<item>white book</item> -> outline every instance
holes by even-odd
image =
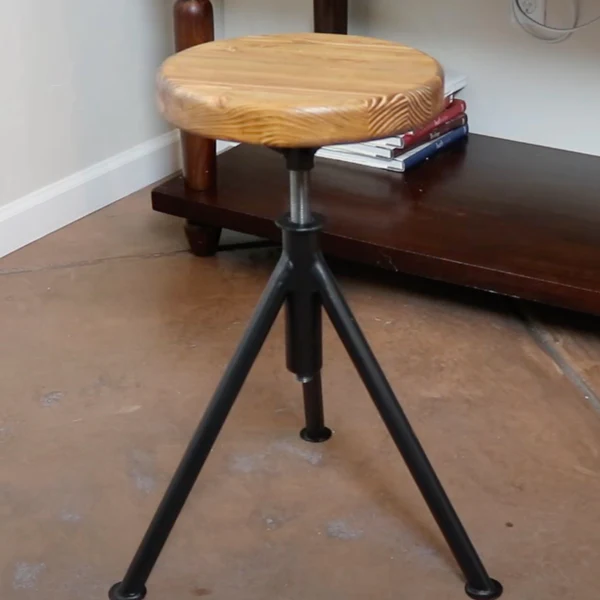
[[[362,143],[368,146],[373,147],[392,150],[399,148],[403,148],[404,146],[403,135],[398,136],[390,137],[377,140],[373,140]]]
[[[400,165],[395,165],[393,159],[378,158],[344,152],[335,150],[328,146],[317,151],[316,156],[318,157],[370,167],[385,170],[399,172],[403,172],[404,168]]]
[[[467,76],[451,69],[445,69],[445,97],[451,96],[457,93],[466,87],[467,83]]]
[[[354,154],[358,154],[369,157],[376,158],[384,158],[389,159],[393,158],[397,150],[390,146],[383,146],[379,144],[357,143],[353,143],[351,144],[341,144],[327,147],[330,149],[336,151]]]

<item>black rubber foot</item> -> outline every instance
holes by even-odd
[[[110,590],[108,596],[110,600],[143,600],[148,592],[144,586],[143,591],[135,594],[123,595],[119,593],[119,589],[121,585],[120,582],[113,585]]]
[[[503,588],[501,584],[496,580],[492,579],[492,589],[488,590],[480,590],[473,588],[467,583],[465,590],[467,595],[475,600],[494,600],[500,597],[503,592]]]
[[[326,441],[330,439],[332,435],[332,431],[328,428],[324,427],[316,436],[308,433],[307,429],[303,428],[300,433],[300,437],[305,441],[312,443],[321,443]]]

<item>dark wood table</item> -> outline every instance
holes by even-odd
[[[600,315],[600,158],[482,136],[472,135],[467,142],[454,146],[408,174],[400,175],[319,159],[313,178],[313,201],[316,209],[327,217],[323,243],[327,253],[396,271],[404,272],[579,310]],[[157,210],[185,218],[190,247],[197,255],[210,255],[217,251],[220,228],[228,228],[276,240],[280,237],[274,221],[286,206],[287,177],[281,157],[269,150],[255,147],[239,147],[222,155],[215,170],[209,141],[194,139],[187,160],[187,182],[179,175],[153,190],[153,206]],[[347,25],[347,0],[315,0],[315,30],[345,33]],[[207,0],[178,0],[179,8],[204,5],[203,11],[192,10],[192,21],[202,14],[205,20]]]

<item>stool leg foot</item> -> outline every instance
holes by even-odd
[[[409,422],[397,400],[384,374],[324,260],[320,258],[314,263],[313,272],[320,288],[322,302],[337,332],[375,404],[390,434],[394,441],[465,576],[467,583],[467,593],[477,593],[476,598],[497,598],[502,590],[498,583],[490,578],[469,537],[442,486]]]
[[[475,600],[494,600],[500,597],[503,592],[503,588],[501,584],[495,579],[490,579],[492,585],[490,589],[479,590],[474,588],[467,583],[465,587],[465,591],[467,595],[471,598]]]
[[[322,430],[315,434],[311,432],[305,427],[300,432],[300,437],[305,441],[311,443],[322,443],[329,440],[333,434],[332,430],[324,426]]]
[[[219,241],[221,234],[221,228],[205,225],[188,220],[184,228],[185,232],[191,252],[196,256],[201,257],[207,257],[214,256],[218,250],[219,246]]]
[[[123,583],[117,583],[111,587],[108,596],[110,600],[143,600],[148,592],[144,586],[142,591],[138,593],[125,595],[121,595],[120,589]]]
[[[226,370],[186,451],[122,582],[112,587],[108,598],[112,600],[142,600],[146,592],[145,584],[159,556],[232,407],[255,360],[286,298],[292,266],[287,258],[282,258],[275,269],[240,344]]]
[[[301,430],[300,435],[303,440],[313,443],[321,443],[326,441],[332,437],[332,431],[324,425],[324,415],[321,376],[319,371],[308,381],[303,382],[304,405],[305,411],[306,427]]]

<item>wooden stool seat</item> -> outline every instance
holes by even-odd
[[[399,44],[365,37],[307,33],[245,37],[202,44],[174,55],[163,64],[158,76],[159,106],[166,119],[183,130],[206,137],[278,147],[318,147],[330,144],[370,140],[397,134],[416,128],[430,121],[442,110],[444,81],[442,66],[429,55]]]

